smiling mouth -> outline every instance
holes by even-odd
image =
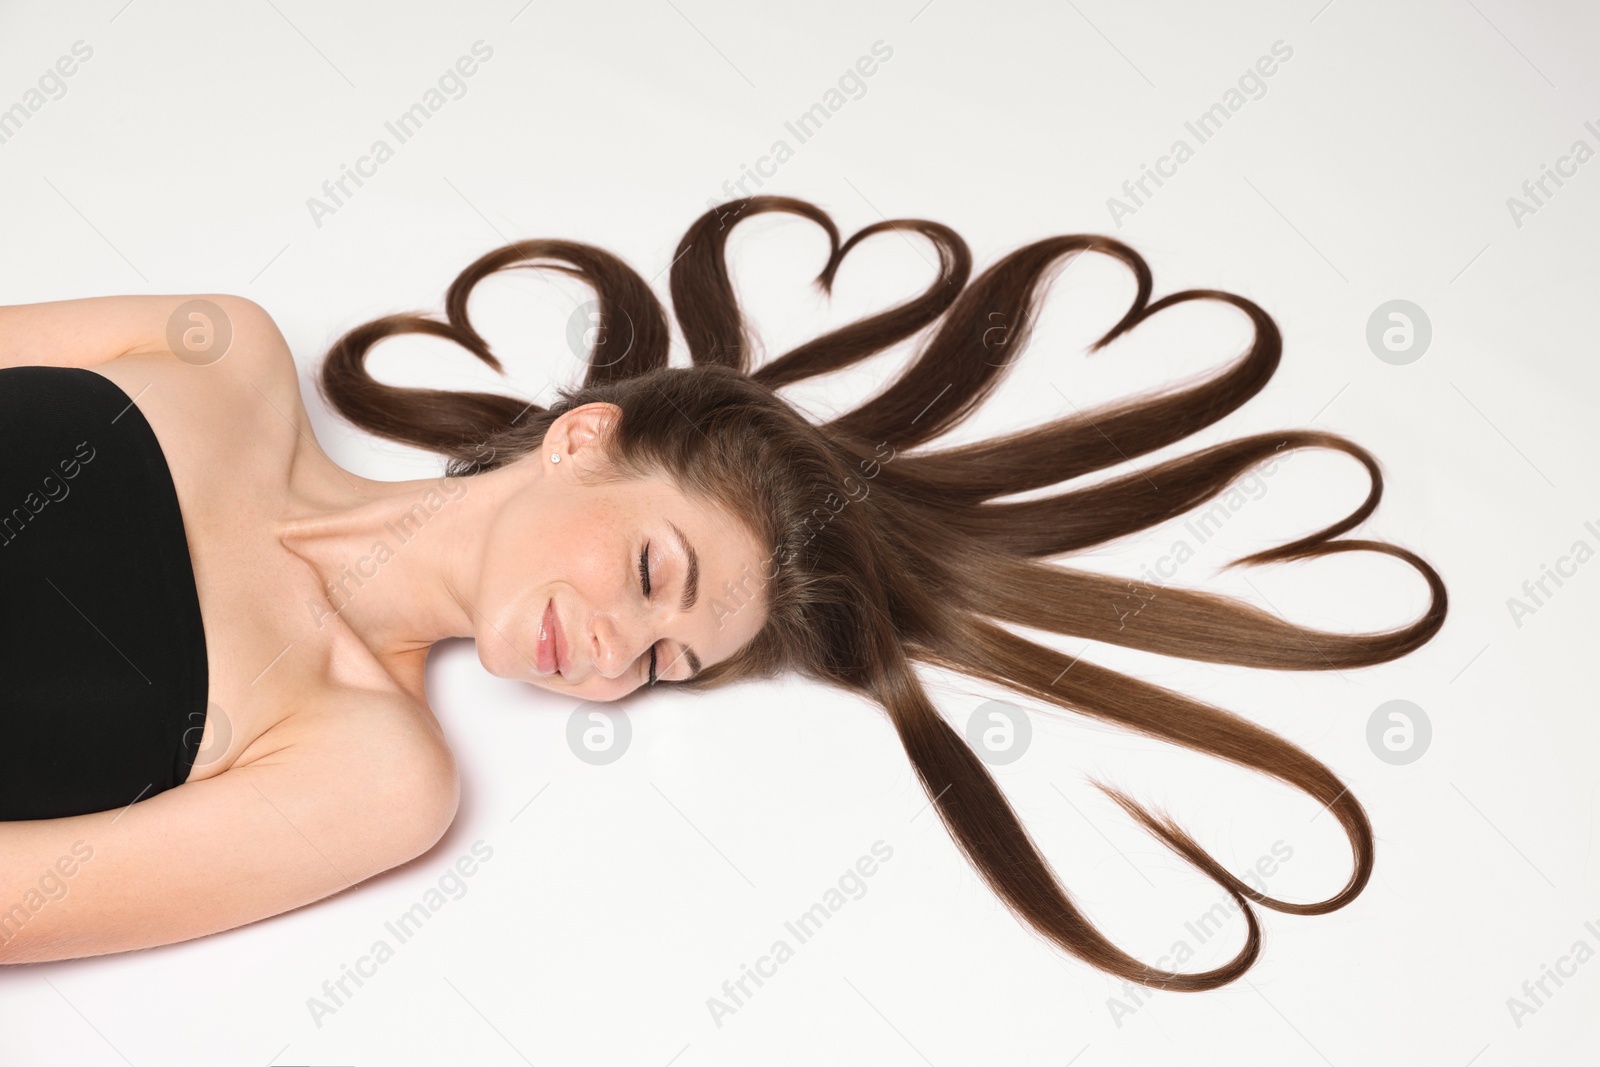
[[[539,673],[547,676],[560,673],[564,679],[565,644],[564,637],[561,631],[559,616],[555,610],[553,598],[548,602],[541,624],[536,652],[537,661],[536,666]]]

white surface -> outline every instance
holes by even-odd
[[[864,1063],[1568,1064],[1594,1062],[1600,962],[1589,961],[1519,1026],[1506,1003],[1581,940],[1600,950],[1594,827],[1597,751],[1593,659],[1600,563],[1588,562],[1519,627],[1506,602],[1580,539],[1600,548],[1593,313],[1600,163],[1592,160],[1518,227],[1506,201],[1580,139],[1596,150],[1595,10],[1577,3],[1078,5],[637,3],[309,4],[299,0],[229,6],[111,1],[0,10],[0,107],[9,107],[78,39],[94,54],[0,151],[6,229],[0,299],[14,303],[113,293],[238,291],[269,308],[295,349],[320,437],[334,458],[371,477],[421,477],[437,459],[360,436],[321,407],[310,378],[327,344],[346,328],[388,311],[441,308],[446,284],[481,252],[523,236],[584,239],[621,255],[667,296],[665,269],[686,226],[809,107],[881,39],[894,54],[759,191],[803,196],[830,211],[845,235],[882,217],[931,217],[963,233],[981,268],[1020,244],[1065,232],[1110,232],[1147,255],[1158,296],[1188,287],[1229,289],[1263,305],[1286,335],[1280,372],[1246,408],[1151,461],[1252,432],[1309,425],[1347,435],[1377,454],[1388,477],[1383,504],[1352,536],[1392,539],[1432,560],[1450,585],[1450,618],[1437,639],[1405,660],[1365,670],[1277,675],[1092,647],[1085,655],[1237,711],[1304,745],[1341,775],[1369,811],[1378,835],[1377,874],[1356,903],[1327,917],[1262,914],[1266,947],[1247,980],[1208,995],[1147,994],[1132,1015],[1112,1018],[1120,983],[1040,943],[971,874],[930,811],[888,723],[874,707],[795,680],[629,702],[633,747],[614,765],[590,767],[568,751],[564,702],[486,676],[464,641],[434,651],[428,689],[464,768],[464,805],[449,836],[421,860],[322,903],[224,935],[144,953],[0,971],[0,1060],[7,1064]],[[1280,843],[1293,850],[1269,890],[1295,900],[1323,899],[1344,883],[1349,856],[1332,819],[1274,781],[1034,704],[1034,747],[997,776],[1078,900],[1117,942],[1153,961],[1224,895],[1137,829],[1085,781],[1097,774],[1169,810],[1239,872]],[[1230,361],[1246,338],[1243,317],[1222,305],[1186,304],[1085,363],[1080,350],[1123,312],[1131,279],[1103,257],[1084,257],[1062,274],[1029,354],[962,439],[1036,421]],[[1353,461],[1300,452],[1175,580],[1246,596],[1311,625],[1376,629],[1415,617],[1423,584],[1397,561],[1362,555],[1214,577],[1216,565],[1342,516],[1366,486]],[[831,306],[809,289],[825,244],[808,223],[770,215],[741,225],[732,243],[737,279],[766,345],[774,353],[923,287],[932,253],[908,240],[873,240],[844,266]],[[386,346],[374,364],[391,380],[513,389],[530,398],[575,376],[565,322],[587,292],[566,278],[523,272],[482,285],[473,309],[514,374],[508,384],[446,347],[406,338]],[[705,1005],[880,838],[894,854],[825,928],[719,1028]],[[494,55],[336,214],[315,225],[305,204],[481,38]],[[1293,57],[1120,228],[1106,205],[1279,41]],[[481,840],[490,858],[319,1027],[308,1005]],[[1363,338],[1372,309],[1396,297],[1417,302],[1433,321],[1433,347],[1412,365],[1380,362]],[[1372,710],[1397,697],[1417,702],[1433,722],[1432,749],[1407,767],[1380,762],[1364,739]],[[1183,536],[1182,520],[1089,556],[1082,564],[1133,576]],[[807,405],[851,405],[890,374],[905,351],[793,394]],[[953,723],[999,692],[929,674]],[[1243,931],[1237,920],[1199,948],[1190,970],[1230,957]]]

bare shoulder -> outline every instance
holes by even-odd
[[[231,293],[169,296],[101,298],[61,303],[85,305],[80,316],[99,327],[80,327],[68,345],[36,345],[34,352],[61,365],[82,366],[112,380],[137,402],[174,453],[203,452],[216,441],[251,440],[260,455],[288,455],[313,431],[302,395],[299,370],[286,339],[270,313],[255,301]],[[20,309],[0,308],[0,325],[6,312],[46,308],[53,305],[27,305]],[[34,329],[48,333],[44,318],[35,317]]]
[[[459,795],[454,762],[434,727],[408,713],[401,698],[359,693],[322,709],[327,714],[292,717],[255,756],[212,778],[190,782],[124,809],[59,819],[0,823],[0,900],[22,899],[37,875],[72,858],[71,904],[0,917],[0,962],[31,962],[101,954],[173,943],[258,921],[319,900],[424,853],[438,841],[453,820]]]
[[[309,425],[300,391],[298,368],[287,341],[272,315],[257,302],[237,294],[180,297],[169,311],[165,330],[129,348],[119,359],[161,364],[169,375],[186,387],[197,389],[224,385],[252,403],[269,402],[285,420],[301,428]]]
[[[289,715],[262,734],[224,774],[240,768],[291,759],[306,772],[307,787],[320,775],[322,792],[347,808],[376,842],[393,850],[403,861],[431,846],[453,821],[459,802],[459,774],[455,759],[432,712],[399,691],[347,689]]]
[[[401,693],[363,689],[343,691],[295,712],[262,734],[219,779],[240,772],[259,774],[267,768],[278,770],[286,804],[300,809],[294,820],[310,825],[352,861],[355,869],[342,872],[355,881],[411,860],[432,848],[453,823],[459,807],[460,783],[457,763],[432,713]]]

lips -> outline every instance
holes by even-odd
[[[564,670],[567,664],[567,651],[565,639],[561,629],[559,617],[555,609],[552,597],[548,604],[542,620],[536,652],[537,670],[544,675],[551,675]]]

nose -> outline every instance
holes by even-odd
[[[613,612],[597,612],[591,624],[591,656],[596,672],[607,678],[615,678],[628,671],[649,648],[654,639],[651,635],[644,619],[623,617]]]

